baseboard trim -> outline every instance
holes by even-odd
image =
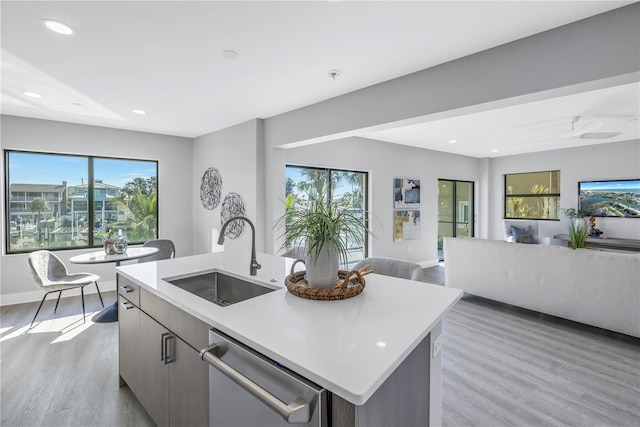
[[[20,292],[0,295],[0,306],[4,306],[41,301],[43,296],[45,295],[45,292],[40,290],[33,290],[35,291]],[[101,293],[109,291],[116,291],[116,281],[99,281],[98,283]],[[80,290],[71,290],[62,292],[62,298],[76,296],[80,295]],[[97,294],[96,287],[92,285],[87,285],[84,290],[84,295]]]
[[[436,266],[440,265],[439,264],[439,260],[437,259],[431,259],[433,260],[422,261],[417,263],[423,268],[428,268]]]

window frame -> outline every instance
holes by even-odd
[[[103,248],[103,243],[97,244],[94,240],[95,224],[95,209],[88,209],[94,206],[95,202],[94,186],[95,182],[94,171],[94,163],[95,159],[104,160],[127,161],[154,163],[156,172],[156,233],[155,238],[157,239],[160,234],[160,212],[159,181],[160,169],[158,160],[91,155],[73,154],[54,152],[8,149],[3,149],[4,175],[4,183],[5,195],[3,199],[4,207],[3,211],[5,216],[5,237],[4,248],[5,254],[26,254],[43,249],[54,251],[60,251],[99,248]],[[11,153],[43,155],[81,158],[87,160],[87,187],[86,191],[87,199],[85,202],[87,206],[88,236],[87,237],[88,244],[81,246],[70,246],[48,247],[25,249],[10,249],[11,237],[11,200],[10,202],[11,192],[9,178],[10,177],[9,158]],[[132,245],[145,243],[143,241],[127,241]]]
[[[507,194],[507,181],[508,177],[518,175],[527,175],[545,173],[550,173],[554,172],[557,173],[558,185],[558,191],[561,187],[560,185],[561,181],[561,170],[551,170],[535,171],[503,174],[503,219],[511,220],[513,219],[517,220],[521,219],[524,220],[547,221],[561,221],[556,211],[556,218],[525,217],[507,217],[508,207],[508,199],[519,197],[525,198],[530,197],[540,198],[539,197],[557,198],[558,204],[559,205],[561,195],[560,190],[556,193],[545,193],[541,195],[538,193],[525,193]]]
[[[325,167],[301,165],[299,164],[293,164],[285,163],[285,183],[286,181],[288,167],[294,168],[324,171],[329,173],[329,183],[331,183],[331,172],[337,172],[354,173],[363,174],[365,178],[363,193],[363,199],[364,218],[366,229],[369,229],[369,218],[366,213],[370,211],[369,206],[369,172],[367,171],[347,169]],[[365,233],[363,241],[363,253],[365,259],[369,256],[369,233]],[[329,195],[333,200],[333,188],[329,188]],[[286,187],[285,189],[285,198],[286,196]]]

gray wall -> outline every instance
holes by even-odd
[[[258,250],[264,251],[265,227],[262,203],[264,193],[263,182],[262,161],[257,160],[260,148],[262,120],[254,119],[225,129],[195,138],[193,144],[193,183],[193,245],[195,253],[207,253],[215,249],[216,240],[222,224],[220,220],[221,206],[226,195],[232,192],[240,194],[246,209],[246,215],[255,225],[257,230],[256,243]],[[200,201],[200,188],[203,175],[208,168],[216,168],[220,174],[223,182],[220,205],[212,210],[205,208]],[[227,239],[225,246],[250,248],[251,242],[250,228],[246,224],[245,231],[236,239]]]
[[[192,198],[189,189],[192,184],[190,172],[192,165],[192,139],[186,138],[34,119],[2,115],[1,120],[1,149],[7,149],[130,158],[159,161],[159,237],[174,240],[177,256],[192,255]],[[4,253],[6,233],[3,220],[2,235],[3,252],[0,261],[0,268],[2,304],[22,302],[41,298],[41,293],[35,289],[28,267],[27,255],[22,254],[8,255]],[[101,289],[115,288],[115,272],[113,264],[81,266],[71,264],[67,261],[72,256],[92,250],[66,250],[56,252],[71,272],[90,271],[101,276]],[[5,183],[3,173],[2,178],[3,195]],[[89,287],[87,292],[93,292],[95,288]],[[5,200],[3,196],[3,215]]]
[[[640,140],[613,143],[511,156],[492,159],[490,164],[489,185],[491,189],[489,196],[489,209],[490,238],[503,239],[503,230],[502,226],[504,189],[503,174],[551,170],[561,170],[561,194],[560,207],[565,208],[578,208],[578,182],[592,180],[627,179],[640,179]],[[596,218],[596,227],[603,231],[606,236],[622,238],[640,239],[640,219],[620,218]],[[561,221],[539,221],[539,235],[544,236],[567,233],[568,219],[561,215]]]
[[[479,160],[474,158],[394,144],[368,139],[354,137],[340,140],[290,149],[275,149],[273,158],[269,164],[269,173],[273,174],[276,185],[268,187],[267,194],[272,200],[279,200],[274,205],[276,218],[284,214],[285,172],[285,164],[359,170],[369,172],[369,184],[370,210],[373,215],[371,226],[373,235],[370,239],[370,255],[405,259],[429,265],[437,265],[437,179],[442,178],[452,178],[473,181],[480,180]],[[393,178],[412,178],[421,180],[421,222],[420,239],[393,242]],[[280,247],[280,242],[274,240],[274,250]]]

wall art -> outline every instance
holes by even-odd
[[[235,193],[230,193],[225,196],[221,209],[221,224],[223,224],[227,219],[237,215],[245,215],[245,206],[239,194]],[[226,227],[225,234],[226,238],[234,239],[240,236],[244,229],[245,225],[245,221],[237,220],[232,222]]]
[[[393,228],[394,232],[394,241],[413,240],[420,239],[420,210],[399,210],[393,212],[393,218],[394,224]]]
[[[394,209],[420,209],[420,180],[404,178],[394,178]]]
[[[201,181],[200,196],[203,206],[207,209],[212,210],[218,206],[220,202],[222,185],[222,179],[216,168],[208,168],[204,174]]]

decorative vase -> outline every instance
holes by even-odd
[[[306,278],[307,282],[311,288],[334,288],[338,275],[339,253],[333,246],[325,245],[320,251],[317,257],[306,250],[307,255],[305,256]]]
[[[104,242],[104,249],[106,254],[109,255],[113,255],[117,253],[116,248],[116,241],[110,238],[107,238]]]
[[[115,244],[116,253],[119,254],[123,254],[126,252],[128,245],[125,239],[119,238]]]

